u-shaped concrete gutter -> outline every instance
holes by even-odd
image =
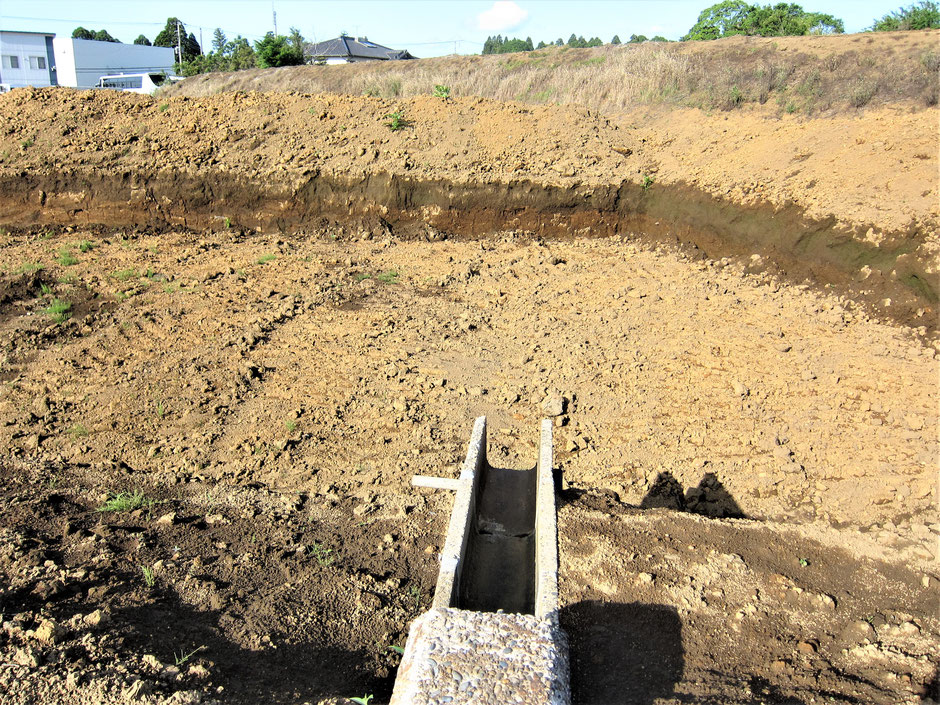
[[[494,468],[486,460],[486,417],[477,418],[458,480],[416,476],[414,485],[456,490],[432,608],[412,623],[390,705],[480,704],[569,705],[570,697],[567,639],[558,622],[558,560],[551,421],[542,420],[537,466],[529,470]]]

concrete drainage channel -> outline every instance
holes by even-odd
[[[432,608],[412,623],[390,705],[486,704],[567,705],[570,701],[567,640],[558,623],[558,557],[551,421],[542,421],[537,467],[529,470],[492,468],[486,460],[486,417],[477,418],[458,480],[415,476],[414,485],[456,490]]]

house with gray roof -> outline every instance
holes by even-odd
[[[305,45],[305,54],[314,64],[336,64],[369,61],[406,60],[415,58],[406,50],[396,50],[370,41],[365,37],[340,36],[334,39]]]

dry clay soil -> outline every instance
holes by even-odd
[[[571,639],[574,703],[923,703],[936,700],[940,637],[936,497],[937,361],[921,330],[879,319],[845,296],[776,276],[755,259],[716,259],[628,232],[606,238],[550,239],[513,231],[462,240],[429,230],[423,240],[397,239],[382,222],[324,223],[283,231],[227,223],[214,230],[53,226],[9,229],[0,240],[0,478],[0,703],[341,703],[368,693],[387,701],[410,620],[430,605],[451,497],[409,486],[413,473],[456,476],[474,417],[489,417],[491,458],[502,467],[533,467],[539,419],[554,413],[559,495],[561,620]],[[336,128],[322,144],[337,165],[343,153],[384,160],[383,150],[339,129],[338,110],[374,117],[386,106],[321,97],[226,96],[161,104],[148,99],[31,93],[53,109],[38,112],[29,146],[16,92],[0,101],[7,119],[3,175],[169,170],[211,174],[230,162],[200,138],[213,112],[244,127],[290,109]],[[551,150],[545,133],[475,128],[465,156],[439,157],[437,170],[512,171],[513,146],[527,139],[544,162],[584,163],[581,179],[600,183],[611,162],[585,160],[584,146],[611,145],[604,119],[560,107]],[[290,181],[306,167],[262,143],[245,151],[233,144],[226,151],[246,178]],[[469,101],[455,105],[454,135],[472,107],[504,125],[526,126],[523,109]],[[932,222],[929,207],[890,203],[900,221]],[[421,159],[396,147],[402,169]],[[108,512],[120,494],[137,502]]]

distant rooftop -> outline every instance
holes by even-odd
[[[396,50],[370,41],[364,37],[356,37],[342,36],[337,38],[313,44],[308,44],[305,48],[305,53],[315,58],[339,58],[367,60],[403,60],[416,58],[406,50]]]
[[[55,37],[55,33],[17,30],[0,29],[0,32],[10,34],[16,34],[35,35]]]

